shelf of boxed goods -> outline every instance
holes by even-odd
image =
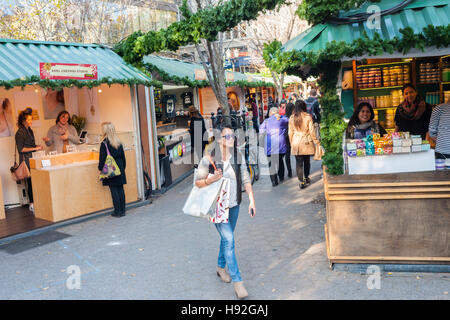
[[[359,91],[366,91],[375,90],[392,89],[400,89],[404,86],[393,86],[389,87],[384,87],[368,88],[363,88],[365,89],[358,88]]]

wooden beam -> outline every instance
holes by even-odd
[[[329,196],[329,201],[337,201],[360,200],[392,200],[399,199],[397,200],[406,199],[450,199],[450,193],[448,194],[417,194],[395,195],[386,194],[384,195],[374,195],[360,196],[362,195],[354,196]]]
[[[372,193],[370,194],[377,193],[417,193],[426,192],[424,193],[431,192],[450,192],[450,188],[396,188],[398,189],[392,188],[384,189],[370,189],[356,190],[354,189],[350,190],[340,189],[332,190],[328,190],[328,195],[351,194],[363,194]]]
[[[399,182],[377,183],[362,183],[340,184],[328,184],[328,189],[335,188],[362,188],[367,187],[365,188],[376,187],[391,187],[414,186],[441,186],[450,185],[450,181],[424,181],[420,182],[416,181],[418,182]]]

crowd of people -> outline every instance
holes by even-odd
[[[268,116],[261,125],[259,129],[260,135],[264,136],[264,149],[268,159],[270,176],[273,188],[284,180],[286,170],[288,178],[292,177],[291,155],[295,155],[296,165],[296,172],[300,189],[306,188],[310,183],[310,158],[320,146],[320,141],[319,126],[321,117],[320,114],[320,105],[317,97],[317,93],[316,89],[311,89],[309,97],[305,100],[299,99],[294,93],[289,97],[289,101],[282,99],[279,107],[273,106],[269,108]]]

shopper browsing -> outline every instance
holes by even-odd
[[[104,122],[102,125],[103,138],[100,147],[98,169],[101,173],[105,164],[106,158],[108,151],[114,159],[120,170],[121,174],[117,176],[103,180],[102,182],[103,186],[107,186],[110,188],[114,209],[114,213],[110,216],[117,217],[125,216],[125,194],[123,185],[127,183],[125,174],[126,160],[122,142],[118,139],[114,125],[110,122]]]

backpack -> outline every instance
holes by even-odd
[[[309,98],[305,100],[305,101],[307,108],[307,112],[312,116],[314,124],[315,123],[320,122],[320,117],[319,104],[317,99],[315,98]]]

